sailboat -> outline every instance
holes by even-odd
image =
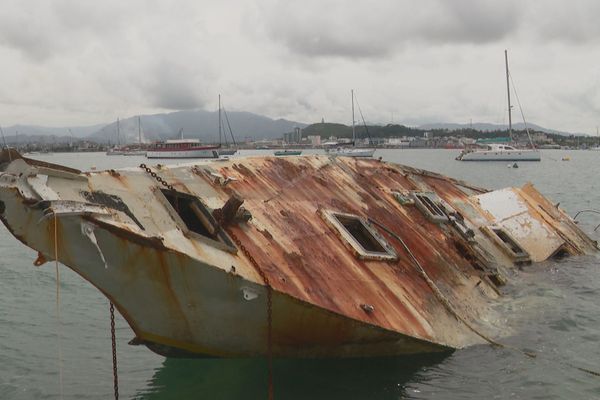
[[[354,109],[354,92],[355,91],[351,90],[352,106],[352,141],[353,147],[339,147],[331,148],[326,150],[328,155],[336,156],[357,157],[372,157],[376,149],[368,148],[356,148],[355,116]]]
[[[519,148],[509,145],[497,143],[493,143],[487,144],[484,148],[474,149],[466,149],[455,159],[461,161],[541,161],[541,156],[540,152],[533,143],[527,127],[526,129],[529,140],[530,148]],[[514,141],[513,137],[510,90],[510,78],[508,62],[507,50],[505,50],[505,62],[506,70],[508,110],[509,124],[509,136]]]

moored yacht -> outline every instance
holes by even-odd
[[[487,144],[484,148],[476,149],[465,149],[457,158],[457,160],[464,161],[541,161],[540,151],[536,149],[520,149],[504,144]]]
[[[154,143],[148,150],[146,153],[146,158],[219,158],[219,145],[202,145],[198,139],[173,139]]]

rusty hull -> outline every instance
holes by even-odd
[[[241,199],[252,219],[234,219],[224,230],[238,239],[256,261],[273,288],[273,352],[278,357],[360,357],[443,351],[482,342],[456,314],[487,335],[503,335],[489,306],[499,295],[498,285],[506,280],[506,271],[517,264],[542,261],[557,254],[581,254],[596,251],[596,246],[563,211],[553,205],[530,185],[491,192],[437,174],[370,159],[314,156],[277,158],[273,157],[240,158],[167,167],[152,166],[152,171],[178,191],[199,198],[206,210],[220,210],[232,196]],[[176,210],[162,197],[159,182],[140,168],[88,173],[35,163],[17,156],[8,161],[2,158],[4,171],[0,176],[1,219],[18,239],[40,252],[40,259],[54,260],[54,223],[58,224],[58,259],[102,291],[117,307],[135,332],[137,341],[162,354],[190,354],[216,356],[252,356],[266,354],[267,321],[266,288],[259,273],[238,245],[229,245],[192,233]],[[392,259],[362,257],[348,244],[348,239],[323,218],[327,212],[354,215],[384,225],[389,232],[369,224],[396,254]],[[401,237],[433,283],[452,307],[453,312],[444,306],[396,238]],[[433,217],[415,205],[415,194],[427,194],[444,213]]]

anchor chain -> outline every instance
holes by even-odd
[[[142,169],[165,187],[171,191],[175,191],[174,187],[153,171],[145,164],[143,163],[138,166]]]
[[[114,306],[112,302],[110,302],[110,321],[111,331],[112,351],[113,373],[114,396],[115,400],[118,400],[119,396],[118,385],[118,381],[117,358],[116,342],[115,329],[115,323]]]

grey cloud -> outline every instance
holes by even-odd
[[[105,3],[83,2],[61,0],[42,2],[28,0],[16,1],[9,0],[3,3],[3,8],[0,14],[0,45],[16,50],[26,57],[38,62],[42,62],[51,58],[79,52],[91,41],[97,39],[98,35],[108,36],[119,35],[118,25],[123,25],[122,21],[125,13],[118,9],[107,7]]]
[[[54,0],[50,2],[27,0],[5,0],[0,18],[0,51],[1,55],[20,53],[23,57],[12,57],[10,64],[29,69],[27,80],[33,84],[26,90],[6,92],[11,96],[27,96],[67,108],[74,104],[83,104],[98,112],[104,112],[106,103],[111,103],[108,108],[122,109],[126,103],[136,110],[142,107],[173,110],[198,108],[204,105],[201,93],[207,87],[198,77],[206,76],[214,80],[207,57],[211,50],[203,45],[210,40],[199,18],[203,7],[192,1],[175,5],[165,2],[134,0],[123,3],[115,0],[96,2],[68,0]],[[59,95],[66,88],[77,87],[66,100]],[[12,75],[19,78],[22,74],[14,69]]]
[[[311,56],[337,56],[351,58],[375,58],[388,56],[400,47],[413,42],[423,42],[433,44],[487,43],[497,41],[517,30],[522,19],[515,6],[511,3],[486,0],[457,0],[450,2],[443,0],[434,0],[419,2],[418,8],[413,1],[403,0],[385,0],[374,2],[359,1],[348,4],[344,1],[315,2],[309,0],[301,4],[291,3],[281,0],[272,7],[264,8],[266,30],[274,40],[282,43],[294,53]]]
[[[115,2],[109,7],[106,6],[106,0],[101,2],[69,0],[54,0],[50,17],[56,19],[59,25],[65,29],[72,32],[83,31],[95,31],[106,34],[114,33],[117,30],[132,18],[132,8],[136,6],[134,1],[122,2]]]
[[[596,42],[600,37],[600,25],[598,22],[598,15],[600,15],[600,3],[593,1],[577,1],[565,2],[554,0],[541,2],[537,0],[531,7],[531,15],[536,18],[534,31],[542,42],[553,41],[561,41],[570,44],[585,44],[591,42]]]
[[[152,81],[141,90],[151,99],[151,106],[172,110],[185,110],[199,108],[203,106],[204,102],[199,94],[200,87],[197,86],[197,81],[195,73],[192,69],[178,63],[165,61],[158,64],[152,73]]]
[[[522,17],[515,6],[508,2],[501,2],[466,0],[455,0],[451,2],[442,1],[439,5],[440,14],[436,14],[433,20],[429,22],[422,21],[426,29],[415,29],[411,32],[415,38],[421,38],[439,43],[485,43],[494,42],[502,39],[519,28]]]
[[[389,53],[390,49],[388,45],[379,43],[367,39],[350,41],[340,35],[332,35],[326,32],[314,33],[306,35],[299,32],[293,32],[284,38],[288,46],[295,51],[305,55],[316,56],[341,56],[351,58],[374,57],[379,57],[384,56]]]
[[[13,10],[15,12],[9,12],[10,6],[7,4],[0,16],[0,44],[18,51],[25,56],[36,61],[44,60],[52,55],[57,44],[52,34],[55,30],[51,22],[46,17],[46,13],[44,7]]]

